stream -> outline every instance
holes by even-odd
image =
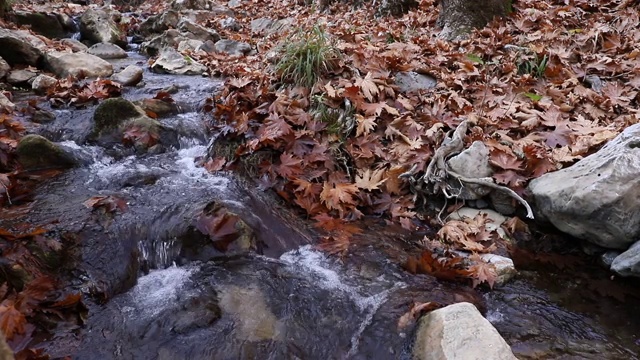
[[[213,94],[220,85],[219,80],[197,77],[154,74],[145,69],[143,87],[125,89],[123,96],[130,100],[150,98],[171,84],[179,89],[173,97],[180,106],[181,113],[160,120],[177,131],[180,145],[163,153],[144,155],[115,154],[112,150],[88,145],[83,142],[90,130],[93,107],[85,109],[55,109],[56,121],[29,129],[69,148],[86,163],[43,183],[35,191],[34,207],[24,218],[32,224],[56,224],[58,230],[78,237],[75,258],[79,259],[71,271],[71,287],[108,301],[87,301],[89,315],[83,328],[63,329],[40,343],[55,358],[70,355],[76,359],[410,359],[414,328],[397,329],[398,319],[416,302],[435,301],[445,305],[466,300],[477,305],[522,359],[639,359],[640,347],[640,312],[637,306],[639,298],[628,295],[625,303],[603,295],[590,283],[606,280],[606,272],[595,267],[561,270],[542,265],[524,270],[512,282],[491,291],[474,290],[465,285],[438,281],[429,276],[408,274],[398,264],[410,234],[373,221],[369,231],[358,238],[344,259],[328,256],[314,247],[316,236],[309,225],[271,195],[229,174],[210,174],[195,165],[195,159],[206,154],[210,135],[206,129],[209,116],[198,112],[203,100]],[[261,247],[257,253],[209,254],[189,245],[195,218],[212,200],[239,215],[255,232]],[[116,195],[127,200],[128,211],[116,214],[109,226],[101,226],[82,202],[95,195]],[[146,63],[146,58],[132,52],[128,59],[113,61],[116,70],[132,63]],[[583,271],[593,275],[576,276]]]

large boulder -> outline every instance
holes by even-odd
[[[417,360],[515,360],[516,358],[506,342],[488,320],[484,318],[473,304],[464,302],[455,304],[436,310],[421,318],[417,329],[413,352],[413,358]]]
[[[144,54],[151,56],[157,56],[163,49],[171,47],[172,48],[176,47],[180,42],[191,39],[185,34],[181,33],[175,29],[170,29],[159,35],[153,37],[149,40],[141,44],[140,50]]]
[[[538,215],[544,217],[560,230],[581,239],[584,239],[606,248],[625,249],[640,238],[640,173],[640,124],[634,124],[626,129],[597,152],[579,161],[571,167],[546,174],[532,181],[529,187],[537,208]]]
[[[44,41],[24,30],[10,30],[0,28],[0,55],[9,65],[22,64],[37,66],[43,56],[43,52],[46,48]]]
[[[143,152],[159,143],[167,145],[173,142],[170,133],[156,120],[148,117],[143,110],[129,101],[122,98],[110,98],[99,104],[94,113],[93,120],[93,127],[88,139],[91,142],[107,148],[111,148],[115,145],[124,143],[125,145],[132,146],[137,150]]]
[[[66,34],[65,29],[58,16],[54,13],[25,11],[14,11],[13,15],[16,23],[20,25],[28,25],[35,32],[49,38],[56,38],[54,39],[63,38]]]
[[[209,40],[215,42],[221,39],[220,38],[219,34],[214,30],[206,28],[193,22],[186,19],[182,19],[178,24],[178,29],[182,32],[189,33],[193,35],[192,39],[200,40],[200,41],[204,42]]]
[[[82,39],[86,40],[92,43],[112,43],[125,48],[127,44],[126,37],[120,30],[113,18],[111,10],[103,9],[89,9],[80,17],[80,31]]]
[[[33,71],[25,69],[16,69],[18,70],[13,70],[9,72],[6,77],[6,81],[10,84],[14,86],[19,87],[31,86],[31,83],[38,74]]]
[[[72,155],[66,152],[59,146],[40,135],[31,134],[23,137],[18,144],[16,151],[18,157],[18,161],[25,170],[29,170],[49,168],[69,168],[76,165],[76,161]]]
[[[79,77],[83,76],[88,78],[107,77],[111,76],[113,72],[113,68],[110,63],[96,56],[86,53],[74,53],[58,52],[54,51],[46,54],[46,61],[49,69],[59,77],[65,77],[70,76]]]
[[[141,82],[143,78],[143,69],[135,65],[129,65],[123,70],[117,74],[113,75],[111,79],[122,84],[124,86],[134,86]]]
[[[161,14],[149,16],[146,20],[141,23],[138,30],[141,35],[146,36],[156,33],[160,33],[165,31],[171,28],[176,28],[180,19],[180,15],[177,11],[173,10],[168,10]]]
[[[162,73],[182,75],[200,75],[207,71],[207,67],[199,63],[187,56],[183,55],[173,48],[165,48],[158,59],[151,65],[151,70],[158,73]]]
[[[90,47],[86,52],[90,54],[98,57],[102,59],[120,59],[128,57],[127,53],[123,49],[118,46],[114,44],[108,43],[97,43]]]

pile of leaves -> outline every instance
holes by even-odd
[[[107,79],[97,79],[89,81],[81,81],[70,76],[65,79],[58,80],[55,85],[47,90],[47,97],[52,107],[72,106],[77,107],[81,107],[89,105],[94,105],[100,100],[120,96],[122,88],[121,84]]]
[[[438,39],[436,1],[424,0],[418,9],[400,17],[372,21],[375,8],[334,4],[329,15],[315,13],[312,8],[272,0],[267,7],[254,3],[240,6],[246,14],[237,18],[246,28],[253,18],[281,16],[293,17],[291,30],[267,34],[230,33],[225,29],[216,29],[234,39],[249,42],[259,50],[255,55],[240,58],[194,53],[189,55],[211,67],[211,72],[229,76],[221,93],[211,102],[221,135],[218,143],[239,144],[228,157],[215,152],[209,165],[210,170],[230,169],[239,162],[255,160],[262,187],[271,188],[322,226],[328,217],[347,221],[378,215],[412,230],[420,213],[408,183],[399,176],[409,169],[423,171],[448,130],[454,129],[464,117],[475,122],[464,140],[467,145],[478,139],[490,148],[495,181],[523,194],[528,180],[569,165],[597,149],[629,125],[638,122],[638,90],[640,86],[638,40],[638,11],[628,2],[578,0],[569,5],[562,1],[541,2],[532,0],[518,1],[512,14],[472,33],[468,39],[448,42]],[[314,84],[292,84],[277,71],[291,39],[301,32],[311,33],[319,28],[339,53],[340,61],[325,70]],[[395,83],[395,75],[409,70],[437,78],[438,84],[434,89],[403,93]],[[472,251],[485,251],[482,241],[462,235],[452,245]],[[214,20],[206,24],[216,28]]]
[[[81,293],[66,293],[59,290],[56,273],[64,253],[64,240],[42,228],[28,229],[17,228],[12,229],[0,229],[0,251],[2,255],[0,283],[0,329],[18,358],[35,358],[42,353],[29,347],[31,341],[37,332],[52,331],[61,326],[76,327],[83,322],[87,309],[83,304]]]

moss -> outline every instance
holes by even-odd
[[[130,119],[137,118],[145,115],[142,110],[129,101],[122,98],[112,98],[104,101],[96,108],[93,118],[94,124],[92,135],[97,136],[106,131],[116,129],[118,128]]]
[[[16,151],[18,156],[18,160],[22,167],[29,170],[47,168],[69,168],[76,165],[74,158],[57,145],[39,135],[31,134],[22,138],[19,143]]]

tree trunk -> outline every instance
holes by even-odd
[[[441,11],[437,22],[442,28],[440,37],[448,40],[452,40],[468,33],[475,28],[482,28],[496,16],[501,17],[507,15],[511,9],[512,0],[486,0],[482,1],[472,0],[441,0]]]
[[[10,8],[10,5],[9,0],[0,0],[0,18],[4,18],[7,12],[9,12]]]

